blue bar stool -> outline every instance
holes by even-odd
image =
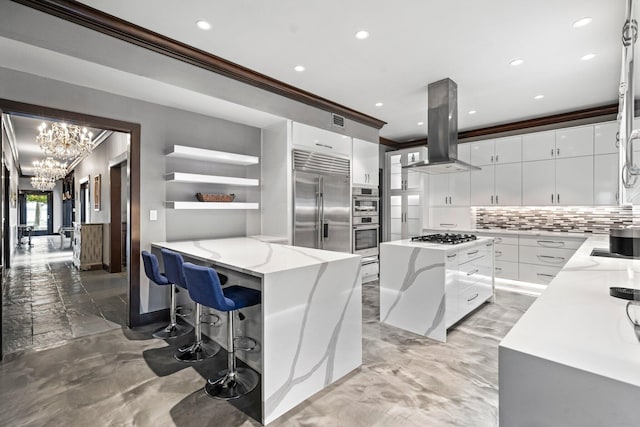
[[[202,336],[202,317],[201,306],[195,299],[195,313],[194,317],[195,331],[195,341],[190,345],[178,348],[174,355],[178,361],[191,363],[201,361],[214,356],[220,351],[220,346],[207,338]],[[189,290],[185,279],[183,269],[184,260],[181,254],[163,248],[161,251],[165,268],[165,273],[168,280],[183,288]],[[215,313],[210,315],[218,320],[209,324],[214,325],[219,324],[220,319]]]
[[[176,291],[175,284],[170,282],[164,274],[160,273],[158,258],[153,254],[146,251],[141,251],[146,276],[152,281],[158,285],[171,285],[170,323],[168,326],[159,329],[152,334],[153,338],[168,339],[180,337],[190,333],[194,328],[190,325],[177,324],[176,313]]]
[[[189,263],[184,263],[184,272],[190,295],[193,300],[208,307],[227,312],[227,331],[228,369],[219,373],[217,378],[207,380],[204,391],[211,397],[227,400],[238,398],[252,391],[258,385],[259,377],[257,373],[251,369],[236,368],[234,326],[234,312],[242,308],[260,304],[262,295],[259,291],[241,286],[231,286],[223,289],[216,272],[213,268],[199,266]]]

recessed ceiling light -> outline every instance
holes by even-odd
[[[380,107],[384,105],[382,102],[378,102],[374,105],[377,107]]]
[[[535,100],[539,100],[544,98],[544,95],[540,94],[535,96],[534,97]]]
[[[294,70],[298,72],[302,72],[305,71],[305,67],[301,65],[298,65],[294,67]]]
[[[477,111],[475,110],[471,110],[467,113],[472,115],[477,113]]]
[[[573,23],[573,27],[576,28],[582,27],[587,25],[592,22],[592,18],[590,17],[584,17],[578,20]]]
[[[356,38],[361,40],[365,39],[369,37],[369,32],[364,30],[359,30],[355,35]]]
[[[424,122],[418,122],[417,125],[420,126],[424,125]]]
[[[581,57],[581,60],[586,61],[593,59],[596,55],[592,53],[589,53]]]
[[[206,21],[202,20],[200,20],[196,22],[197,27],[203,30],[210,30],[212,27],[210,23]]]
[[[524,63],[524,60],[520,58],[516,58],[518,59],[513,59],[510,63],[511,66],[518,66]]]

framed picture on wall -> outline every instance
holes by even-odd
[[[100,211],[101,209],[101,176],[99,173],[98,175],[94,177],[94,210],[96,211]]]

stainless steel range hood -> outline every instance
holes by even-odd
[[[460,172],[474,170],[480,170],[480,168],[457,159],[457,136],[458,132],[457,119],[457,83],[448,78],[428,84],[428,161],[421,161],[403,166],[403,168],[431,174],[438,174]]]

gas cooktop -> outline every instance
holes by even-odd
[[[410,241],[416,241],[433,243],[446,244],[459,244],[475,240],[478,238],[474,235],[468,234],[452,234],[448,233],[446,234],[434,234],[412,237]]]

